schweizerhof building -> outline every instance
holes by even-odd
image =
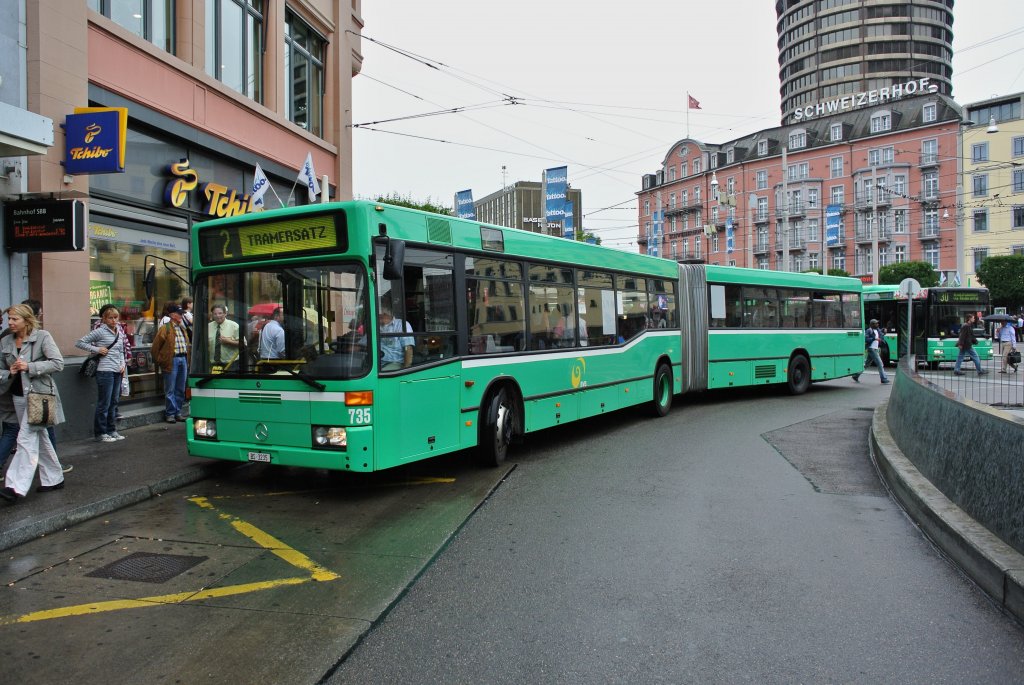
[[[843,109],[844,99],[867,94],[881,101],[918,94],[915,85],[908,86],[916,92],[906,92],[908,85],[926,78],[934,91],[951,96],[953,0],[897,0],[886,2],[859,0],[776,0],[781,91],[782,124],[795,123],[808,107],[830,102]],[[852,103],[851,108],[874,103]]]

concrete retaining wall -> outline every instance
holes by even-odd
[[[1024,420],[957,396],[930,383],[902,365],[888,403],[886,420],[894,440],[902,452],[927,479],[955,504],[1018,552],[1024,554]]]

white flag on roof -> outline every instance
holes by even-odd
[[[261,210],[265,208],[263,197],[269,187],[269,181],[258,162],[255,168],[253,185],[251,189],[252,205],[256,209]]]
[[[298,176],[297,181],[306,186],[308,193],[309,202],[314,202],[317,195],[321,192],[313,165],[311,151],[307,156]]]

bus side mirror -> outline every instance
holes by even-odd
[[[383,267],[383,277],[388,280],[396,280],[402,278],[404,269],[404,259],[405,243],[401,240],[389,239],[385,251]]]
[[[143,279],[143,283],[147,301],[152,300],[155,290],[155,277],[156,265],[152,263],[146,271]]]

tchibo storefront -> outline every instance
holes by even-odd
[[[100,307],[110,302],[118,307],[132,350],[128,371],[130,394],[122,399],[122,407],[162,406],[162,381],[149,352],[163,308],[170,302],[180,303],[189,293],[189,229],[196,222],[248,211],[255,166],[259,162],[274,188],[288,191],[296,172],[213,137],[92,86],[89,92],[95,103],[128,108],[124,172],[90,176],[87,231],[88,271],[88,315],[90,328],[96,324]],[[91,414],[71,420],[65,431],[77,437],[91,433]],[[147,266],[156,264],[154,298],[147,300],[143,281]],[[277,208],[288,196],[269,193],[263,198],[267,209]],[[206,321],[204,313],[196,312],[197,321]],[[304,192],[297,198],[299,203],[307,201]]]

